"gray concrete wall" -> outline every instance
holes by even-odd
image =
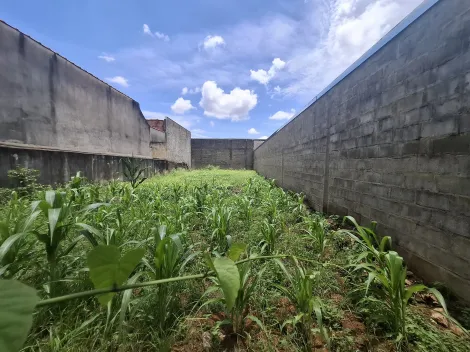
[[[140,110],[138,103],[22,33],[0,21],[0,141],[57,148],[64,150],[97,153],[116,153],[143,156],[150,156],[150,140],[149,127]]]
[[[409,267],[429,282],[436,281],[444,282],[459,295],[467,299],[470,291],[470,136],[470,0],[441,0],[328,91],[299,115],[255,150],[254,167],[260,174],[277,180],[282,187],[306,193],[311,204],[318,210],[341,215],[351,214],[364,224],[374,220],[379,222],[379,234],[392,236],[395,248],[406,258]]]
[[[253,169],[253,151],[256,140],[248,139],[192,139],[191,144],[192,168],[201,168],[209,165],[218,166],[221,168],[242,169]]]
[[[183,163],[190,167],[191,167],[191,132],[169,118],[166,118],[166,133],[167,155],[166,159],[172,162],[179,163]]]
[[[151,127],[151,141],[150,145],[153,158],[158,159],[167,160],[176,163],[186,165],[187,168],[191,167],[191,132],[169,118],[165,118],[165,132],[162,132]]]
[[[0,187],[10,187],[11,185],[7,174],[8,170],[13,169],[18,166],[36,169],[40,171],[39,183],[52,185],[66,183],[79,171],[90,180],[97,181],[123,178],[123,170],[122,157],[117,155],[103,155],[87,153],[67,152],[56,150],[33,148],[35,149],[22,148],[0,145]],[[145,175],[148,177],[167,170],[182,166],[165,160],[156,160],[148,158],[136,158],[140,163],[141,167],[146,168]]]

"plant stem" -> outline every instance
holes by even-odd
[[[67,295],[40,301],[36,306],[37,307],[53,304],[70,300],[79,298],[83,298],[106,293],[117,292],[126,291],[124,290],[150,286],[162,284],[164,283],[180,281],[196,279],[205,277],[205,274],[198,274],[194,275],[191,275],[171,278],[167,279],[150,281],[146,282],[107,288],[93,290],[75,293]]]
[[[139,283],[120,286],[98,289],[88,291],[80,292],[58,297],[42,300],[35,307],[39,307],[57,303],[79,298],[84,298],[101,294],[115,292],[120,292],[129,289],[139,288],[144,287],[157,285],[165,283],[189,280],[196,279],[200,279],[204,278],[212,272],[210,272],[203,274],[199,274],[184,276],[175,277],[166,279],[156,280]],[[252,258],[249,258],[236,262],[237,265],[250,261],[254,260],[267,259],[280,258],[293,257],[290,255],[275,255],[271,256],[260,256]]]

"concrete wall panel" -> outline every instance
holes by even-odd
[[[191,167],[191,132],[172,120],[166,117],[166,133],[167,155],[166,159],[172,162],[185,164],[189,167]]]
[[[201,168],[209,165],[218,166],[222,168],[243,169],[253,169],[253,152],[255,144],[260,140],[242,139],[192,139],[191,142],[192,168]]]
[[[64,150],[97,153],[113,153],[143,156],[150,156],[150,140],[149,127],[140,110],[138,103],[22,33],[0,21],[0,98],[0,142],[16,143],[56,148]]]
[[[0,187],[7,187],[11,186],[10,181],[7,175],[8,170],[13,169],[17,166],[25,167],[40,170],[39,182],[43,184],[62,184],[67,182],[80,171],[82,175],[93,181],[98,181],[123,178],[123,170],[122,157],[115,155],[103,155],[87,153],[70,152],[66,152],[58,150],[17,148],[9,146],[0,146],[0,164],[2,167],[0,170]],[[136,158],[140,163],[142,167],[146,168],[145,175],[148,177],[167,170],[182,166],[165,160],[157,160],[146,158]]]

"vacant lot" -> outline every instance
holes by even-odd
[[[323,351],[469,351],[469,340],[465,329],[470,322],[470,310],[460,305],[442,285],[438,285],[440,292],[426,287],[407,269],[400,256],[393,251],[393,239],[378,237],[373,223],[367,228],[354,224],[354,220],[329,217],[308,210],[301,195],[286,192],[253,172],[207,169],[196,171],[178,171],[144,181],[93,184],[78,176],[61,189],[34,191],[19,199],[15,194],[9,202],[0,208],[0,317],[0,351],[15,351],[23,347],[25,351]],[[450,317],[442,306],[445,297],[450,307]]]

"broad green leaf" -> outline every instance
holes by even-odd
[[[32,324],[33,318],[33,311],[38,301],[38,297],[34,289],[19,282],[14,280],[0,280],[0,351],[5,352],[17,352],[22,348]]]
[[[237,242],[231,245],[228,251],[228,255],[227,255],[231,260],[236,261],[238,260],[240,256],[245,250],[247,246],[243,243]]]
[[[5,256],[7,255],[11,248],[16,242],[16,241],[20,240],[28,234],[26,233],[19,233],[9,237],[4,241],[0,247],[0,263],[2,263]]]
[[[23,225],[22,230],[22,232],[27,232],[34,222],[40,213],[40,211],[38,210],[33,212],[28,216],[28,217]]]
[[[90,272],[90,277],[96,289],[109,288],[122,285],[126,280],[143,257],[146,251],[142,248],[133,249],[129,251],[121,257],[120,254],[119,248],[115,246],[97,245],[88,255],[87,261]],[[107,293],[102,295],[98,296],[98,300],[102,305],[106,305],[112,298],[115,293]]]
[[[46,201],[52,209],[54,206],[55,199],[56,195],[56,192],[51,190],[47,190],[45,194],[45,199]]]
[[[427,288],[428,287],[422,284],[415,284],[405,289],[405,295],[403,299],[406,305],[408,301],[411,298],[414,293],[426,290]],[[445,306],[445,303],[444,304]]]
[[[51,244],[54,243],[54,236],[55,228],[58,222],[60,216],[61,210],[61,208],[53,208],[48,210],[48,216],[50,232],[50,240]]]
[[[213,259],[213,264],[218,277],[219,283],[223,291],[227,308],[230,311],[233,307],[235,303],[238,293],[240,286],[240,281],[238,269],[234,262],[230,259],[226,257],[222,257]]]

